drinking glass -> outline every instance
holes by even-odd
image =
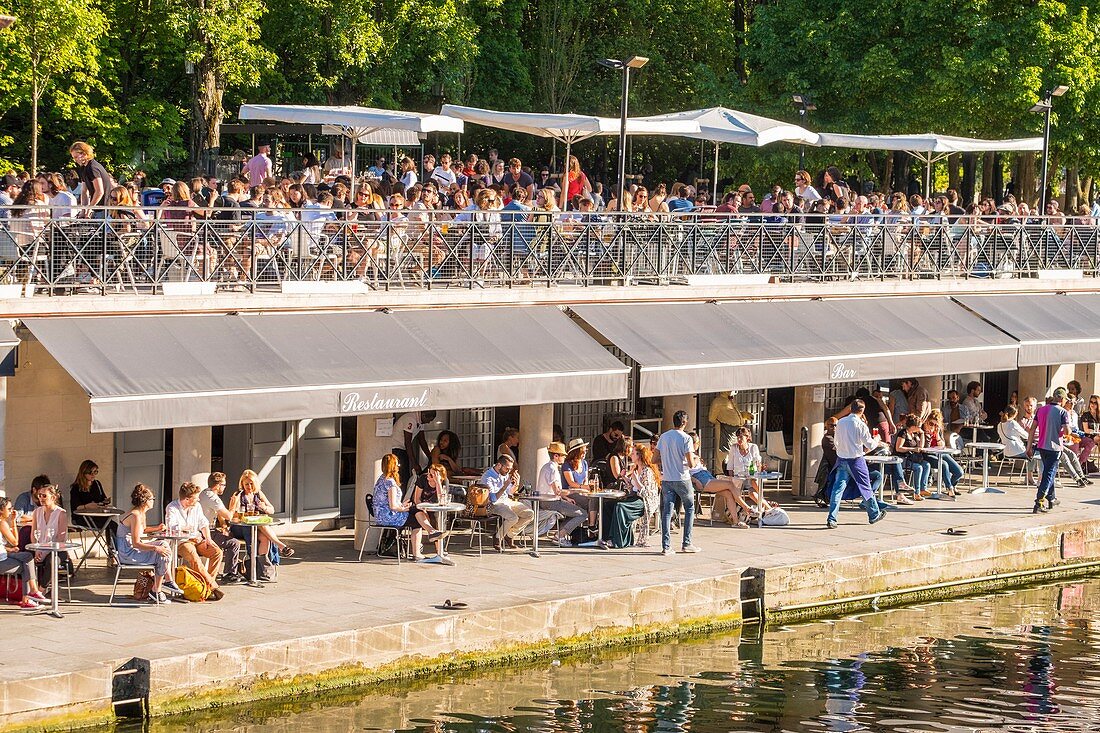
[[[54,530],[51,528],[46,530],[46,540],[47,544],[52,544],[54,540]]]
[[[33,533],[34,539],[35,544],[41,544],[42,534],[42,529],[35,529]]]

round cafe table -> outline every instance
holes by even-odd
[[[42,552],[51,554],[51,604],[49,609],[41,609],[36,613],[44,613],[58,619],[64,617],[59,608],[59,598],[60,592],[58,575],[59,557],[60,553],[74,550],[81,545],[74,542],[50,542],[48,543],[33,543],[26,545],[26,549],[33,552]]]
[[[927,454],[935,456],[937,462],[936,471],[936,491],[934,494],[935,498],[939,498],[943,488],[943,479],[942,475],[944,455],[958,455],[961,451],[957,449],[944,446],[938,446],[936,447],[926,447],[923,451]],[[952,498],[955,495],[951,494]]]
[[[250,555],[250,577],[245,584],[251,587],[258,588],[262,586],[256,575],[256,561],[258,549],[258,528],[262,526],[279,526],[283,524],[282,520],[273,519],[273,521],[263,524],[235,520],[230,523],[233,525],[249,528],[250,532],[250,542],[251,546]]]
[[[178,565],[178,548],[181,543],[189,539],[189,535],[179,532],[162,531],[149,534],[152,539],[167,541],[171,547],[170,554],[168,560],[168,579],[174,586],[176,582],[175,579],[176,569]]]
[[[1004,451],[1004,446],[999,443],[985,443],[975,442],[969,444],[969,447],[982,451],[982,485],[971,490],[971,493],[996,493],[1001,494],[1005,493],[1003,490],[990,486],[988,481],[989,475],[988,471],[989,467],[989,455],[990,451]]]
[[[534,513],[534,518],[531,525],[532,539],[532,549],[531,556],[536,558],[540,557],[539,550],[540,522],[539,522],[540,506],[545,503],[551,503],[557,501],[559,497],[552,495],[527,494],[516,498],[530,503]]]
[[[779,483],[782,478],[782,473],[778,471],[766,471],[762,472],[758,472],[753,476],[748,477],[751,480],[756,478],[759,482],[759,490],[757,507],[758,517],[757,524],[758,528],[763,527],[762,519],[764,512],[764,490],[765,482],[769,480],[775,480],[777,484],[777,490],[779,487]]]
[[[611,490],[604,490],[600,491],[586,492],[580,495],[598,499],[597,523],[597,538],[595,541],[583,542],[578,546],[587,547],[603,547],[603,517],[602,506],[604,498],[611,499],[620,499],[626,496],[626,492]]]
[[[455,502],[443,502],[441,503],[429,503],[419,504],[417,508],[435,514],[437,531],[446,532],[447,514],[457,513],[465,510],[465,505]],[[417,562],[428,564],[439,564],[451,566],[456,564],[446,553],[447,536],[445,534],[440,540],[440,550],[439,554],[428,557]]]
[[[866,455],[865,462],[869,464],[876,464],[881,466],[894,465],[899,465],[903,463],[903,459],[895,455]],[[884,502],[884,487],[887,476],[884,474],[879,484],[878,497],[879,503]],[[895,493],[897,490],[897,486],[895,486]]]
[[[978,447],[976,444],[978,440],[978,431],[996,430],[996,426],[979,424],[974,424],[972,425],[963,425],[964,429],[968,429],[972,431],[972,440],[970,444],[975,446],[973,447]]]

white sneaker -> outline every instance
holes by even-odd
[[[692,544],[683,547],[681,551],[684,553],[696,553],[701,552],[701,548]]]
[[[664,548],[661,552],[662,557],[663,556],[670,556],[674,554],[671,548]]]
[[[557,541],[558,546],[564,548],[573,547],[571,542],[567,537],[562,537]]]

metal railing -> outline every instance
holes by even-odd
[[[784,282],[877,279],[1032,277],[1041,271],[1068,270],[1095,277],[1100,259],[1100,225],[1046,220],[1003,223],[889,219],[884,217],[773,220],[710,212],[681,215],[616,215],[573,212],[435,211],[191,209],[187,219],[166,218],[161,210],[143,213],[98,210],[83,218],[53,218],[37,208],[33,213],[0,210],[0,232],[0,284],[10,286],[6,294],[97,292],[162,293],[170,283],[208,283],[207,290],[279,290],[285,282],[358,282],[371,289],[462,287],[504,287],[565,284],[618,286],[686,282],[699,275],[755,275]]]

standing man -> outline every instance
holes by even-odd
[[[1070,421],[1068,413],[1061,405],[1067,397],[1067,390],[1060,386],[1039,410],[1029,430],[1027,449],[1028,459],[1033,456],[1034,449],[1037,445],[1042,461],[1042,473],[1032,513],[1046,512],[1059,502],[1055,497],[1055,478],[1063,446],[1063,439],[1070,436]]]
[[[261,186],[267,178],[273,177],[273,164],[269,154],[272,147],[268,144],[261,144],[258,148],[257,154],[247,161],[244,167],[244,171],[249,177],[250,186]]]
[[[559,442],[551,442],[547,448],[551,460],[540,469],[535,490],[536,495],[557,497],[556,501],[543,504],[549,516],[556,512],[567,521],[558,529],[558,546],[563,547],[573,546],[569,538],[573,531],[582,524],[587,514],[585,510],[576,505],[575,501],[562,491],[561,467],[567,454],[565,446]],[[535,529],[541,533],[542,527]]]
[[[521,533],[534,518],[534,512],[530,507],[515,499],[514,494],[520,484],[520,476],[514,465],[514,459],[505,453],[498,457],[494,466],[486,470],[479,481],[489,488],[490,514],[501,516],[501,523],[494,544],[494,549],[513,548],[516,535]]]
[[[94,149],[87,142],[77,141],[72,144],[69,151],[77,167],[77,174],[82,184],[80,199],[81,206],[88,207],[104,206],[107,200],[107,196],[114,186],[114,181],[104,167],[94,157]],[[86,210],[80,214],[86,218],[93,216],[93,212]]]
[[[402,491],[407,486],[411,476],[419,475],[422,471],[420,460],[421,455],[431,456],[424,431],[425,426],[435,421],[436,411],[411,412],[400,415],[394,423],[393,432],[392,453],[398,457]]]
[[[660,435],[657,446],[660,456],[662,472],[661,516],[662,538],[662,556],[672,555],[671,544],[671,521],[673,509],[677,497],[682,501],[685,513],[682,553],[697,553],[702,549],[691,543],[695,508],[695,499],[689,468],[696,464],[692,438],[685,432],[688,422],[687,411],[679,410],[673,416],[673,428]]]
[[[907,391],[909,414],[917,418],[922,425],[931,413],[932,407],[928,391],[920,385],[918,378],[909,378],[910,387]]]
[[[903,379],[900,383],[899,388],[892,390],[889,395],[890,399],[891,416],[895,425],[903,424],[905,415],[908,413],[908,395],[913,383],[910,379]]]
[[[837,528],[837,514],[843,490],[846,483],[845,478],[851,476],[864,500],[859,505],[867,511],[870,525],[886,517],[885,511],[878,503],[873,491],[870,474],[864,456],[870,450],[878,446],[880,442],[871,436],[864,417],[866,406],[862,399],[856,399],[851,404],[851,413],[838,421],[834,438],[837,457],[837,476],[832,488],[827,526],[831,529]]]

